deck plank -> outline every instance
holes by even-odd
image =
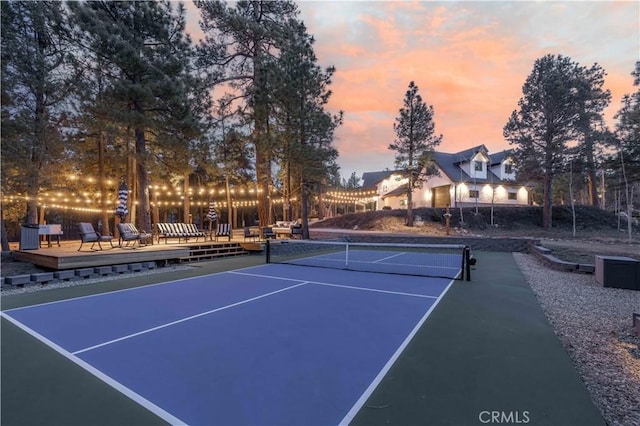
[[[43,249],[15,251],[15,260],[26,262],[49,269],[58,270],[93,267],[100,266],[151,261],[176,261],[187,258],[191,255],[192,246],[199,247],[206,245],[213,248],[225,245],[222,243],[211,242],[207,243],[182,244],[178,245],[160,244],[132,248],[117,248],[91,252],[87,251],[77,252],[77,246],[73,245]]]

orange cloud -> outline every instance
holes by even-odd
[[[585,67],[597,62],[608,72],[604,85],[612,91],[612,102],[605,115],[608,125],[614,127],[613,115],[619,108],[622,95],[633,91],[631,72],[638,57],[640,3],[634,2],[584,2],[578,7],[572,2],[309,2],[300,2],[301,17],[316,40],[315,50],[321,66],[336,65],[336,70],[331,88],[333,95],[327,107],[332,111],[345,110],[344,124],[336,133],[336,145],[345,174],[393,167],[393,153],[386,148],[394,139],[393,124],[410,81],[415,81],[424,100],[434,106],[436,131],[444,136],[441,151],[456,151],[483,143],[493,151],[510,147],[502,135],[502,129],[521,96],[522,85],[532,69],[535,60],[549,53],[566,55]]]

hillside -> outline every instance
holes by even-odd
[[[450,209],[451,217],[450,222],[452,227],[459,227],[469,230],[485,230],[491,228],[510,231],[519,230],[524,232],[542,230],[542,207],[494,207],[494,226],[491,225],[491,207],[480,207],[477,210],[473,207],[461,209]],[[349,214],[324,220],[313,224],[313,227],[324,227],[348,229],[379,230],[392,223],[403,226],[407,210],[383,210]],[[618,226],[618,218],[613,213],[589,206],[576,206],[576,220],[577,230],[617,231]],[[444,226],[444,209],[416,208],[413,214],[419,225],[418,229],[422,226],[436,229]],[[558,206],[553,208],[553,230],[572,230],[572,215],[570,206]]]
[[[459,209],[452,209],[450,236],[531,237],[539,239],[546,248],[551,248],[556,256],[564,260],[582,263],[594,263],[596,255],[629,256],[640,259],[640,228],[634,227],[633,242],[629,244],[624,220],[621,221],[622,230],[618,230],[618,217],[612,213],[588,206],[576,206],[576,237],[572,231],[572,216],[570,207],[559,206],[553,208],[553,226],[551,230],[542,229],[542,207],[500,207],[494,209],[494,226],[491,226],[491,209],[486,207],[479,208],[477,215],[474,207],[462,209],[462,217]],[[437,236],[446,235],[443,213],[441,209],[418,208],[414,210],[417,221],[413,228],[405,226],[406,210],[389,210],[349,214],[316,222],[310,226],[318,231],[324,228],[377,231],[391,233],[408,233],[425,236]]]

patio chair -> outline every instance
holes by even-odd
[[[291,228],[291,234],[292,238],[301,239],[302,239],[303,234],[302,229],[302,225],[293,225]]]
[[[263,239],[270,239],[270,238],[274,239],[276,238],[276,234],[273,229],[272,227],[263,227],[262,230],[262,235]]]
[[[252,232],[250,227],[249,226],[245,226],[244,229],[244,240],[250,239],[254,241],[258,238],[261,236],[258,233]]]
[[[224,236],[228,237],[228,240],[231,241],[231,225],[227,223],[221,223],[223,224],[218,224],[215,236],[215,239],[217,242],[219,237],[224,237]]]
[[[119,243],[119,247],[124,248],[127,247],[135,248],[136,241],[140,245],[146,245],[152,237],[152,234],[147,233],[139,231],[132,223],[118,223],[117,226],[120,234]],[[126,243],[124,247],[123,247],[123,243]]]
[[[80,237],[81,237],[81,245],[77,251],[81,251],[83,244],[91,242],[92,244],[90,248],[91,251],[99,251],[93,248],[97,242],[99,250],[103,250],[100,242],[110,242],[111,248],[115,248],[113,245],[113,236],[109,235],[102,235],[96,231],[91,223],[80,222],[78,225]]]

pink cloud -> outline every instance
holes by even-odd
[[[318,2],[300,2],[301,17],[316,40],[315,49],[321,66],[336,65],[332,88],[333,95],[328,106],[332,111],[345,110],[345,123],[336,133],[336,145],[340,152],[340,163],[345,165],[344,172],[382,169],[393,165],[393,153],[386,149],[394,137],[393,125],[409,81],[416,81],[424,100],[435,108],[436,132],[444,134],[443,151],[461,150],[483,142],[493,151],[510,147],[502,135],[502,128],[522,95],[521,89],[537,58],[549,53],[566,55],[585,66],[599,62],[608,73],[604,85],[612,91],[612,102],[605,115],[608,125],[614,127],[613,116],[618,109],[622,95],[633,91],[631,72],[638,57],[638,41],[640,34],[637,22],[640,4],[631,2],[585,2],[578,7],[569,2]]]

